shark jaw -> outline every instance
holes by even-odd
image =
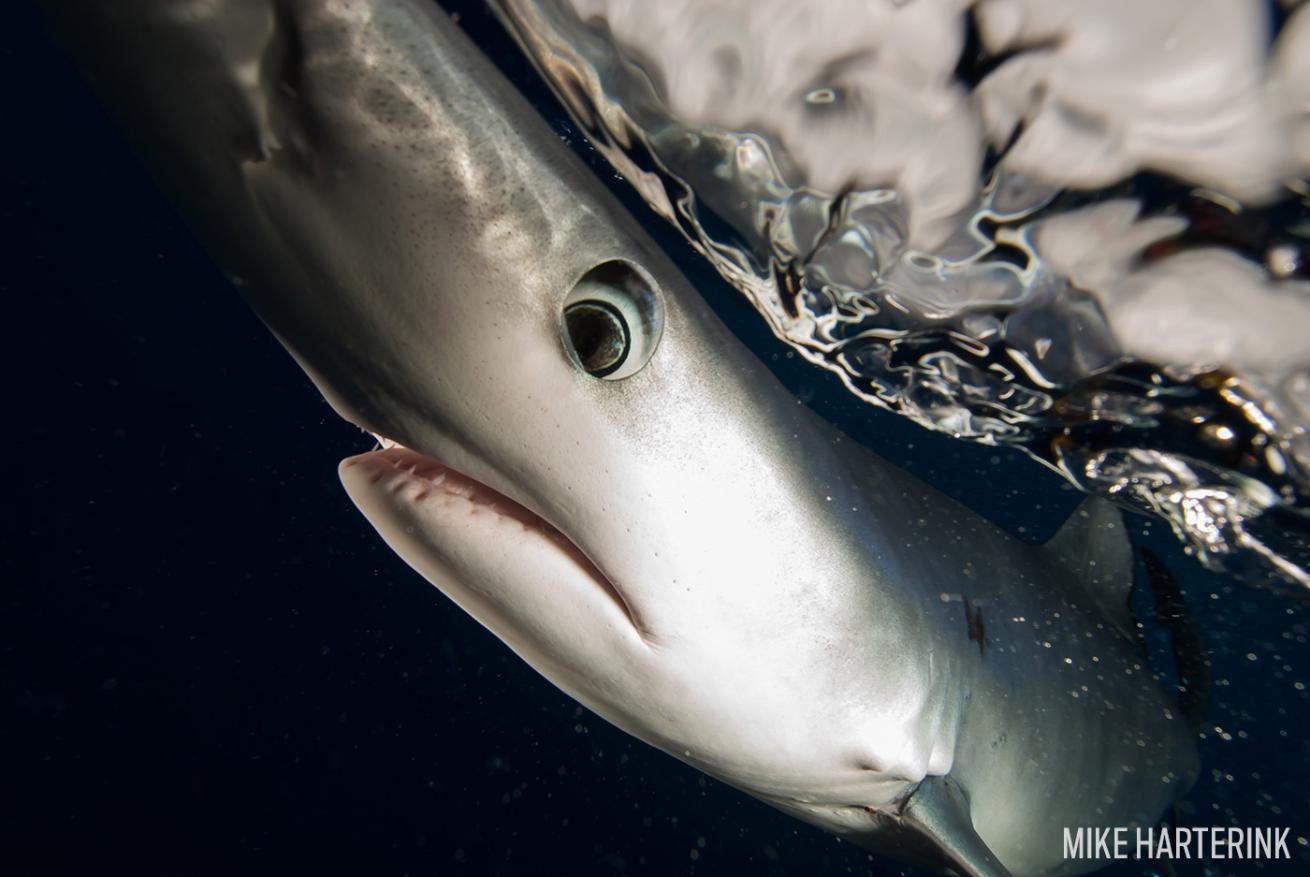
[[[911,782],[899,769],[884,770],[853,752],[774,775],[770,759],[795,749],[794,722],[771,723],[750,690],[755,683],[741,677],[725,689],[704,671],[723,660],[714,637],[702,637],[692,628],[644,630],[621,588],[631,570],[619,569],[613,579],[587,556],[585,532],[571,535],[528,506],[529,487],[516,485],[523,502],[435,458],[375,433],[382,448],[344,459],[339,466],[340,479],[352,501],[395,553],[557,687],[619,728],[800,818],[843,834],[867,830],[881,808],[895,805]],[[482,472],[480,459],[457,445],[440,442],[442,457],[461,459],[463,468]],[[770,659],[768,655],[734,649],[726,658],[739,669]],[[809,728],[801,743],[815,737],[815,756],[824,753],[824,728]]]
[[[519,614],[498,595],[511,591],[521,596],[527,593],[548,594],[565,610],[582,614],[633,645],[650,646],[628,603],[612,581],[573,539],[523,503],[429,456],[380,436],[380,449],[346,458],[339,466],[339,477],[353,502],[403,560],[463,607],[468,600],[500,617]],[[466,606],[481,621],[505,639],[501,625]],[[506,587],[513,578],[537,580],[522,587]]]

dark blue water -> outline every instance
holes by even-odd
[[[350,504],[334,476],[337,460],[372,443],[336,417],[191,238],[30,9],[8,8],[0,49],[6,135],[0,141],[5,440],[0,566],[0,802],[0,874],[242,874],[761,875],[898,874],[904,870],[798,824],[631,739],[575,706],[392,556]],[[1182,824],[1288,825],[1294,837],[1310,835],[1310,694],[1293,683],[1310,684],[1310,615],[1303,606],[1208,576],[1138,522],[1139,537],[1165,556],[1187,592],[1216,659],[1212,719],[1233,737],[1206,736],[1206,771],[1179,819]],[[858,404],[831,380],[788,357],[748,306],[711,276],[668,230],[652,228],[722,314],[802,398],[891,458],[1031,539],[1049,534],[1077,498],[1054,478],[1008,453],[960,445]],[[1179,875],[1302,873],[1310,868],[1303,845],[1296,864],[1178,865]],[[482,14],[463,19],[543,104],[548,102]]]

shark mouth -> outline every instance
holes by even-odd
[[[465,528],[442,527],[442,542],[451,542],[468,533],[468,524],[478,522],[488,529],[499,524],[517,523],[531,537],[543,540],[566,559],[608,599],[644,641],[645,637],[630,607],[612,581],[570,537],[540,515],[513,498],[433,458],[388,438],[375,434],[380,448],[345,459],[340,468],[342,478],[352,498],[383,536],[388,537],[380,523],[360,499],[364,493],[386,498],[382,503],[413,517],[440,515],[465,521]]]

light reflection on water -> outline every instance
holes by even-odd
[[[836,374],[858,398],[955,437],[1020,447],[1080,487],[1164,520],[1203,564],[1250,581],[1297,591],[1310,584],[1310,244],[1305,173],[1310,164],[1300,71],[1310,39],[1310,6],[1266,21],[1244,6],[1212,3],[1214,15],[1121,3],[1082,7],[942,2],[834,4],[790,12],[779,4],[504,1],[500,11],[590,138],[657,212],[675,224],[804,359]]]

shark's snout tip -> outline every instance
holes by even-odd
[[[338,478],[349,492],[352,482],[365,471],[369,468],[370,457],[377,451],[370,451],[349,456],[343,459],[338,463],[337,470]]]

